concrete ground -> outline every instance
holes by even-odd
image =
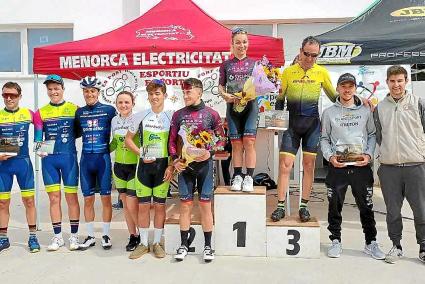
[[[15,190],[12,196],[11,217],[9,228],[9,235],[12,248],[0,254],[0,283],[134,283],[144,281],[152,283],[305,283],[423,283],[425,276],[425,265],[418,260],[418,247],[416,243],[413,223],[411,219],[404,219],[403,244],[405,258],[394,265],[375,260],[363,253],[364,241],[357,208],[351,206],[354,202],[350,191],[348,191],[343,214],[343,230],[342,235],[343,253],[340,259],[330,259],[325,255],[329,244],[327,225],[327,201],[323,184],[316,184],[310,204],[311,212],[321,221],[321,259],[286,259],[259,257],[230,257],[218,256],[213,263],[205,264],[199,256],[189,256],[182,263],[177,263],[169,256],[161,260],[155,258],[150,254],[136,260],[130,260],[124,248],[127,241],[127,233],[122,211],[114,211],[111,232],[113,246],[110,251],[104,251],[100,246],[100,239],[95,247],[85,251],[70,252],[66,247],[56,252],[47,252],[46,248],[52,235],[47,196],[44,191],[40,192],[41,214],[40,230],[38,234],[42,248],[41,252],[34,254],[28,252],[26,243],[28,235],[24,212],[19,193]],[[380,190],[376,188],[374,199],[374,209],[381,213],[376,213],[378,239],[385,253],[392,247],[387,236],[385,218],[385,207]],[[63,225],[65,238],[69,237],[69,224],[66,220]],[[101,221],[96,224],[96,237],[101,236]],[[411,212],[407,205],[403,210],[404,216],[410,218]],[[296,192],[291,197],[294,212],[297,199]],[[87,232],[82,221],[80,240]],[[63,213],[67,221],[66,208]],[[100,201],[95,204],[99,210]]]

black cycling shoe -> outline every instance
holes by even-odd
[[[309,211],[307,207],[303,207],[299,209],[299,215],[301,222],[307,222],[309,221],[311,217]]]
[[[279,207],[278,206],[271,215],[271,217],[272,221],[276,222],[284,218],[285,216],[285,210],[283,208]]]
[[[131,252],[129,251],[134,251],[136,247],[137,247],[140,242],[140,236],[136,236],[132,234],[131,236],[130,234],[129,242],[126,246],[126,251]]]

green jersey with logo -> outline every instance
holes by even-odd
[[[111,126],[111,131],[113,139],[110,144],[110,148],[111,152],[115,150],[115,162],[122,164],[137,164],[138,160],[138,156],[130,150],[125,146],[125,137],[127,132],[132,124],[132,120],[131,116],[129,117],[121,117],[119,114],[112,119]],[[139,148],[140,145],[140,141],[138,136],[134,136],[134,141]]]
[[[172,114],[172,111],[164,111],[157,114],[150,109],[133,115],[132,120],[132,124],[128,130],[133,133],[138,133],[140,138],[142,147],[141,154],[147,157],[162,158],[168,157],[168,139]]]

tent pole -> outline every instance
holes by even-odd
[[[40,202],[39,198],[40,186],[40,158],[34,151],[35,171],[35,192],[36,214],[36,224],[37,230],[40,230]],[[39,106],[38,97],[38,74],[34,74],[34,79],[33,83],[34,89],[34,111],[38,110]]]

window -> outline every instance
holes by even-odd
[[[0,72],[21,72],[21,32],[0,32]]]
[[[411,67],[411,77],[412,81],[425,81],[425,64],[412,64]]]
[[[34,29],[28,29],[27,33],[28,43],[28,74],[33,74],[33,60],[34,48],[42,46],[47,45],[64,42],[71,41],[73,40],[73,28],[36,28]]]
[[[33,56],[35,47],[64,42],[73,40],[73,28],[63,27],[65,28],[33,27],[17,27],[12,29],[8,28],[2,29],[0,24],[0,72],[6,74],[13,72],[16,73],[20,73],[24,75],[33,74]]]

